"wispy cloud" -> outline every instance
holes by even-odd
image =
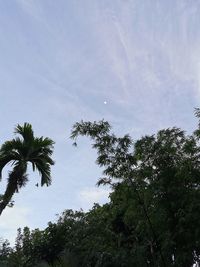
[[[192,129],[194,122],[192,113],[194,106],[200,105],[200,31],[198,26],[200,22],[200,6],[198,1],[178,0],[160,1],[126,0],[45,1],[37,0],[15,0],[13,5],[8,1],[1,1],[0,21],[2,26],[0,30],[0,48],[2,52],[0,66],[0,81],[3,87],[0,91],[2,115],[0,124],[4,125],[1,134],[2,140],[7,140],[15,124],[27,121],[33,124],[36,133],[53,138],[56,143],[55,150],[55,157],[56,163],[53,174],[53,185],[47,189],[34,192],[31,186],[26,187],[27,193],[19,193],[20,204],[26,203],[33,213],[34,209],[38,211],[36,217],[34,227],[41,227],[61,209],[81,206],[85,209],[91,208],[94,202],[103,202],[108,200],[109,189],[93,187],[99,176],[98,169],[95,164],[91,164],[97,156],[88,149],[90,144],[83,142],[83,146],[78,147],[78,158],[77,151],[71,148],[71,142],[67,141],[72,124],[80,119],[89,120],[98,120],[103,118],[110,121],[117,133],[124,133],[131,132],[134,137],[143,134],[154,132],[159,128],[177,125],[186,129]],[[0,220],[0,229],[12,238],[16,227],[32,223],[34,219],[27,219],[29,210],[18,208],[17,203],[15,208],[6,210]]]

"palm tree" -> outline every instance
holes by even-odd
[[[47,186],[51,184],[51,167],[54,163],[51,157],[53,151],[53,147],[54,143],[51,139],[42,137],[34,137],[34,132],[33,132],[31,124],[25,122],[23,126],[17,125],[14,133],[21,135],[22,138],[18,137],[4,143],[0,150],[0,180],[2,176],[2,170],[9,162],[13,166],[13,170],[9,172],[8,177],[8,181],[6,189],[4,194],[0,201],[0,215],[5,208],[11,200],[15,192],[18,192],[21,187],[25,186],[28,180],[27,169],[29,161],[32,166],[33,172],[37,169],[41,177],[41,186],[46,184]]]

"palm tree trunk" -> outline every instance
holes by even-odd
[[[1,215],[3,211],[9,203],[11,201],[12,197],[16,190],[17,186],[17,180],[13,181],[12,183],[8,182],[6,190],[4,194],[0,203],[0,215]]]
[[[26,179],[25,173],[26,171],[26,167],[22,165],[19,165],[14,167],[13,171],[10,172],[9,175],[8,181],[5,193],[4,194],[1,201],[0,202],[0,215],[1,215],[3,211],[9,203],[11,200],[15,192],[18,192],[18,188],[22,186]]]

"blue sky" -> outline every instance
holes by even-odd
[[[78,149],[73,147],[69,137],[72,124],[81,120],[99,120],[103,118],[112,124],[115,132],[121,134],[130,133],[136,139],[143,134],[154,133],[159,129],[176,125],[191,132],[196,124],[192,110],[200,105],[200,0],[194,0],[108,0],[12,0],[10,1],[0,1],[0,74],[1,124],[0,139],[1,143],[13,137],[14,126],[18,123],[31,122],[36,135],[48,136],[56,142],[54,156],[56,163],[52,170],[53,183],[50,187],[38,188],[34,186],[39,180],[39,174],[30,172],[30,183],[14,196],[15,204],[14,208],[5,210],[0,219],[0,236],[8,239],[13,242],[17,228],[27,225],[32,228],[43,228],[49,220],[55,220],[55,214],[69,208],[86,210],[92,207],[93,202],[107,202],[108,189],[94,187],[101,172],[95,164],[96,153],[91,150],[89,141],[80,138]],[[6,181],[7,169],[2,174]],[[1,192],[6,182],[2,182]]]

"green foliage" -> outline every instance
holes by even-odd
[[[199,260],[199,249],[200,233],[199,229],[200,209],[199,201],[200,193],[200,161],[199,128],[191,135],[186,135],[185,132],[177,128],[173,128],[159,131],[156,135],[142,137],[139,141],[133,142],[129,135],[120,138],[110,132],[111,127],[107,122],[102,121],[98,122],[86,122],[76,123],[73,128],[71,137],[76,140],[78,136],[89,136],[93,142],[93,146],[98,152],[97,164],[104,168],[103,173],[106,177],[100,180],[98,184],[112,183],[114,189],[118,184],[112,181],[117,180],[132,190],[130,198],[131,205],[125,208],[126,213],[117,218],[120,220],[124,215],[127,221],[132,215],[131,225],[133,226],[135,220],[135,229],[140,229],[139,238],[142,239],[142,246],[139,246],[139,251],[142,252],[146,260],[146,264],[150,264],[154,262],[162,266],[191,266],[194,262]],[[197,117],[199,117],[199,110],[196,110]],[[119,207],[125,204],[123,201]],[[149,254],[147,249],[149,245]]]
[[[5,193],[1,199],[0,206],[0,215],[9,203],[13,204],[11,200],[14,193],[19,191],[21,187],[25,186],[28,180],[27,170],[28,162],[32,164],[33,172],[37,169],[41,177],[41,187],[45,184],[48,186],[51,182],[51,175],[50,168],[54,163],[51,157],[53,152],[53,145],[54,143],[51,139],[42,137],[34,137],[34,133],[30,124],[24,122],[24,126],[17,125],[14,132],[23,138],[18,137],[6,142],[1,146],[0,151],[0,179],[1,177],[3,168],[8,164],[10,164],[13,166],[13,170],[9,172],[8,177],[8,181]]]
[[[37,266],[68,267],[126,267],[133,266],[162,267],[166,266],[181,267],[188,267],[200,262],[200,230],[199,226],[200,216],[200,140],[200,124],[195,132],[189,135],[180,129],[175,127],[159,131],[154,135],[144,137],[134,142],[129,135],[118,137],[111,132],[111,127],[108,122],[103,121],[91,123],[82,121],[74,125],[71,136],[77,146],[77,139],[80,135],[92,138],[92,146],[98,152],[97,163],[103,170],[103,177],[96,183],[111,186],[110,202],[104,205],[95,204],[89,212],[67,210],[62,213],[55,223],[49,223],[46,229],[42,231],[38,229],[31,231],[27,228],[18,230],[15,247],[11,250],[6,242],[0,259],[10,267],[33,267]],[[200,112],[197,108],[196,115],[200,119]],[[29,141],[30,133],[25,136]]]

